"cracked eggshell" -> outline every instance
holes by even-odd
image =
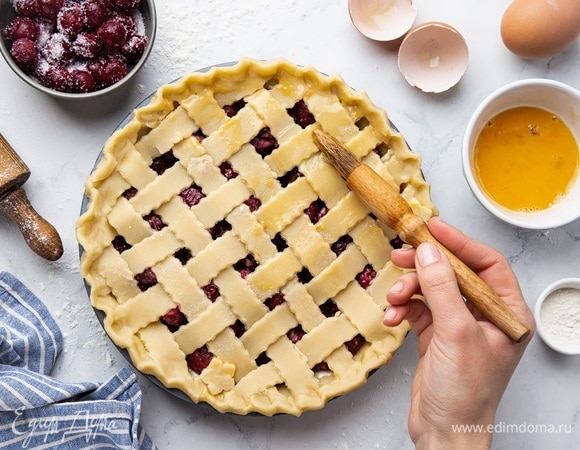
[[[377,41],[393,41],[401,37],[410,30],[416,18],[417,12],[414,0],[349,0],[348,4],[349,14],[352,22],[357,29],[366,37]]]
[[[441,22],[427,22],[416,27],[409,32],[402,42],[398,54],[398,65],[400,71],[409,84],[425,92],[436,93],[446,91],[458,83],[466,71],[469,57],[468,47],[464,38],[456,29],[449,25]]]

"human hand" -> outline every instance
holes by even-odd
[[[386,296],[390,305],[385,313],[384,322],[386,326],[396,326],[406,319],[417,336],[419,359],[412,387],[412,395],[408,424],[410,437],[418,448],[490,448],[496,410],[507,385],[535,329],[534,318],[522,295],[518,282],[505,257],[500,253],[470,238],[438,218],[432,218],[427,225],[434,237],[475,272],[493,289],[531,330],[530,336],[517,344],[463,300],[452,268],[447,258],[432,243],[422,244],[416,249],[402,249],[393,251],[391,257],[393,263],[402,268],[416,268],[414,272],[404,273]],[[458,432],[454,427],[463,425],[482,425],[481,432]],[[429,304],[412,297],[421,293]]]

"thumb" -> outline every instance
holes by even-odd
[[[422,292],[432,312],[434,329],[435,332],[443,332],[447,335],[461,325],[465,325],[469,321],[476,321],[470,313],[460,292],[454,270],[445,254],[440,251],[433,243],[423,243],[417,247],[415,265]]]

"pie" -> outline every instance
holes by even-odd
[[[127,350],[136,369],[157,378],[164,386],[181,390],[195,403],[207,403],[220,412],[301,415],[304,411],[322,408],[329,400],[363,385],[370,373],[389,362],[409,331],[408,323],[390,329],[382,324],[388,289],[402,272],[390,262],[390,252],[403,244],[394,231],[378,221],[349,189],[337,171],[329,165],[313,140],[312,131],[318,127],[332,135],[400,191],[415,213],[426,220],[437,213],[421,171],[419,156],[410,150],[401,134],[391,125],[385,111],[375,106],[365,93],[353,91],[338,75],[332,76],[280,59],[261,61],[246,58],[236,63],[190,74],[159,88],[146,105],[136,108],[127,123],[112,134],[86,184],[87,205],[77,224],[77,236],[82,249],[81,271],[90,289],[91,304],[105,314],[104,329],[116,345]]]

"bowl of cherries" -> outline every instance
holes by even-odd
[[[124,84],[134,76],[144,64],[151,51],[156,31],[156,12],[153,0],[0,0],[0,50],[7,63],[20,78],[33,87],[52,96],[68,99],[85,99],[106,94]]]

